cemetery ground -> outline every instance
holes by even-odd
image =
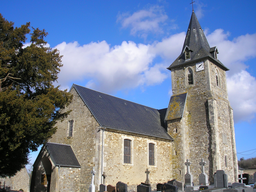
[[[205,162],[202,158],[199,164],[201,170],[200,174],[196,176],[191,174],[190,169],[191,164],[189,160],[184,163],[186,167],[186,173],[184,176],[185,182],[180,182],[174,179],[163,183],[159,183],[153,186],[150,181],[150,169],[145,169],[145,177],[140,182],[142,183],[134,187],[131,187],[124,183],[120,181],[114,186],[112,185],[107,185],[101,184],[98,189],[99,192],[136,192],[134,191],[141,192],[151,192],[155,191],[168,192],[197,192],[201,191],[210,192],[256,192],[256,172],[250,175],[240,171],[240,175],[238,177],[239,182],[235,183],[228,183],[228,177],[224,170],[220,170],[216,171],[213,176],[214,180],[213,184],[208,184],[208,176],[205,172],[204,165],[205,167]],[[0,185],[0,192],[3,191],[12,192],[19,191],[17,188],[21,189],[17,186],[16,190],[12,190],[13,188],[7,185],[11,183],[1,180]],[[91,175],[91,184],[88,190],[90,192],[95,192],[96,187],[94,184],[94,180],[95,172],[96,171],[92,170]],[[194,185],[193,179],[198,177],[200,185]],[[27,192],[30,190],[26,189],[22,191]],[[104,179],[102,183],[105,183]],[[251,185],[255,183],[255,186]]]
[[[239,179],[239,183],[235,182],[236,183],[228,183],[228,177],[224,170],[218,170],[213,174],[214,181],[213,185],[208,183],[208,176],[205,172],[204,168],[205,162],[202,158],[199,164],[201,167],[201,174],[198,176],[200,185],[194,185],[193,176],[190,171],[190,166],[191,164],[187,158],[185,165],[187,168],[187,172],[184,177],[185,177],[185,183],[179,182],[174,179],[165,183],[159,183],[156,185],[156,189],[152,189],[150,182],[150,170],[146,168],[145,175],[146,173],[146,178],[145,182],[141,182],[141,184],[137,185],[137,189],[132,189],[128,188],[127,184],[120,181],[115,186],[111,185],[107,185],[101,184],[99,188],[99,192],[131,192],[135,191],[140,192],[150,192],[154,191],[169,192],[179,192],[183,191],[188,192],[196,191],[215,192],[256,192],[256,172],[248,178],[244,176],[243,172],[240,171]],[[94,173],[94,169],[91,173],[92,175],[92,181],[88,192],[95,192],[94,179],[95,171]],[[255,183],[255,185],[248,185],[248,183]]]

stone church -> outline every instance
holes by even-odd
[[[145,170],[151,171],[148,177],[153,191],[157,183],[163,183],[173,179],[183,182],[186,171],[185,163],[187,159],[191,162],[190,171],[194,178],[194,184],[199,185],[198,177],[201,172],[199,164],[202,158],[206,162],[205,171],[209,179],[208,183],[213,183],[213,174],[218,170],[224,170],[228,177],[228,182],[236,182],[238,173],[233,117],[233,111],[229,104],[226,81],[226,72],[228,68],[217,59],[218,49],[210,46],[193,10],[181,53],[177,58],[168,68],[171,72],[173,94],[167,108],[159,110],[118,98],[74,84],[70,90],[73,95],[73,101],[65,110],[72,110],[68,117],[57,124],[58,130],[42,148],[34,164],[31,186],[31,191],[88,191],[92,176],[91,171],[95,171],[94,183],[97,191],[100,184],[113,185],[120,181],[126,183],[129,191],[136,190],[136,186],[146,180]]]

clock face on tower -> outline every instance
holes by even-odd
[[[196,66],[196,71],[200,71],[204,70],[204,62],[199,62],[201,63],[197,63]]]

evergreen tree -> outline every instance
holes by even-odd
[[[44,40],[47,35],[46,31],[33,28],[30,31],[30,23],[14,28],[13,23],[6,21],[0,13],[0,176],[4,177],[13,175],[28,163],[28,155],[29,151],[36,151],[39,145],[44,144],[56,130],[56,121],[66,116],[69,112],[63,113],[62,109],[71,102],[72,96],[65,90],[64,92],[52,84],[57,81],[59,70],[62,65],[60,56],[57,49],[53,49],[47,46],[47,42]],[[30,37],[30,44],[24,45],[27,39],[26,37]]]

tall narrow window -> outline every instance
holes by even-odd
[[[73,132],[74,120],[69,120],[68,123],[68,129],[69,127],[68,133],[68,137],[72,137],[73,136]]]
[[[124,163],[131,163],[131,140],[127,139],[124,139]]]
[[[188,68],[188,84],[193,84],[193,72],[191,68]]]
[[[151,143],[149,143],[149,165],[155,165],[155,159],[154,156],[155,158],[154,152],[155,154],[155,144]]]
[[[225,156],[225,167],[227,167],[227,156]]]
[[[219,86],[220,84],[219,75],[217,70],[215,70],[216,81],[216,85]]]

